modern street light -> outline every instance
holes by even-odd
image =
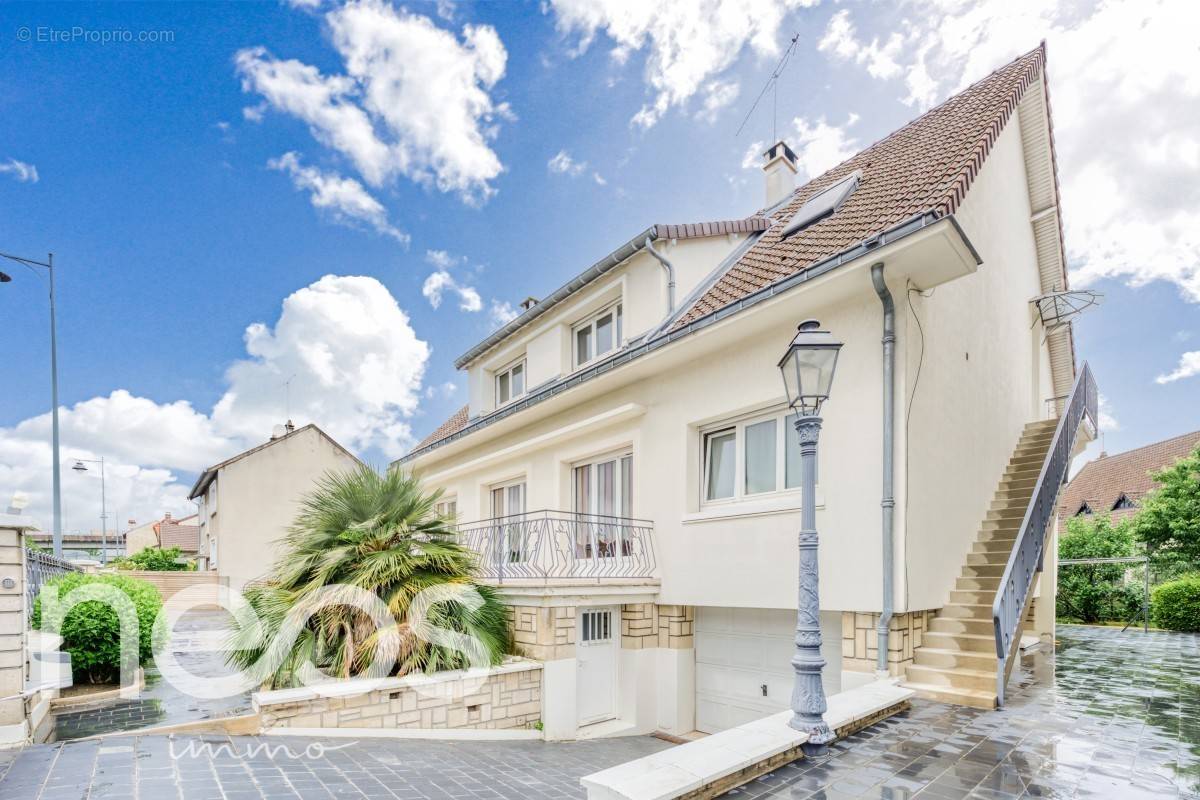
[[[48,269],[49,279],[49,301],[50,319],[52,414],[52,479],[53,519],[52,538],[54,555],[62,559],[61,500],[61,477],[59,435],[59,415],[55,304],[53,254],[49,254],[47,263],[0,252],[0,257],[25,265],[33,271],[34,266]],[[0,284],[12,281],[10,276],[0,272]]]
[[[84,462],[100,465],[102,511],[101,509],[102,536],[101,563],[107,565],[107,525],[105,477],[104,459],[102,455],[98,460],[76,458],[71,470],[81,473],[89,471]]]
[[[802,322],[786,353],[778,364],[784,380],[789,406],[797,415],[795,426],[799,438],[802,470],[802,512],[799,539],[799,591],[796,648],[792,663],[796,676],[792,697],[793,716],[788,725],[809,736],[802,748],[809,757],[823,755],[835,735],[824,720],[827,704],[822,682],[822,670],[826,663],[820,651],[818,535],[815,522],[815,473],[817,446],[822,420],[819,415],[822,403],[828,398],[841,344],[827,331],[821,330],[818,320],[811,319]]]

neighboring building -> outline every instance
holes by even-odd
[[[788,706],[797,609],[798,446],[777,366],[800,320],[816,317],[844,343],[821,438],[817,515],[821,566],[820,600],[828,692],[871,679],[882,633],[885,665],[929,696],[988,707],[997,703],[997,656],[991,608],[1056,425],[1045,418],[1076,383],[1071,330],[1047,331],[1032,299],[1067,286],[1042,48],[1011,63],[840,165],[794,189],[795,157],[782,141],[766,151],[766,208],[738,220],[648,227],[457,359],[469,386],[469,402],[400,461],[453,502],[461,536],[482,554],[482,572],[512,607],[515,637],[526,654],[545,661],[543,721],[551,738],[629,731],[716,731]],[[1023,619],[1035,595],[1033,632],[1053,635],[1053,540],[1040,586],[1017,598],[1012,621]],[[884,427],[884,294],[895,303],[894,415]],[[882,498],[886,431],[894,436],[894,501]],[[883,540],[893,542],[894,562],[885,576]],[[890,625],[877,625],[888,604],[895,609]],[[880,522],[894,503],[892,529]],[[1020,630],[1002,646],[1014,653]]]
[[[168,511],[162,519],[138,526],[131,520],[132,527],[125,532],[125,555],[132,555],[148,547],[160,547],[164,548],[179,547],[182,556],[190,560],[198,556],[200,530],[197,514],[176,520]]]
[[[1156,486],[1150,475],[1192,453],[1200,444],[1200,430],[1114,455],[1101,452],[1099,457],[1085,464],[1063,491],[1059,507],[1060,523],[1071,517],[1105,514],[1116,520],[1135,514],[1144,496]]]
[[[199,476],[188,497],[199,503],[199,569],[216,570],[222,582],[238,591],[248,582],[263,576],[274,565],[278,553],[276,546],[294,520],[302,497],[327,473],[354,469],[361,465],[359,460],[316,426],[311,424],[294,430],[290,423],[267,442],[208,468]]]
[[[98,563],[102,561],[105,552],[109,561],[122,556],[126,553],[125,534],[115,531],[92,530],[86,533],[77,531],[73,532],[64,531],[62,539],[63,558],[72,561],[83,561],[94,560]],[[49,549],[53,548],[53,537],[51,531],[39,531],[26,532],[26,538],[44,548]]]

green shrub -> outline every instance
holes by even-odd
[[[1156,627],[1179,631],[1200,632],[1200,573],[1193,573],[1155,587],[1152,592],[1151,615]]]
[[[154,571],[190,571],[195,569],[195,562],[178,562],[182,557],[182,550],[178,547],[167,548],[153,547],[147,547],[133,555],[112,561],[113,565],[120,569]]]
[[[1056,603],[1056,616],[1061,620],[1073,619],[1088,623],[1115,620],[1126,620],[1141,608],[1143,591],[1138,587],[1123,585],[1128,565],[1123,564],[1063,565],[1059,569]],[[1107,516],[1075,517],[1068,520],[1066,533],[1059,538],[1058,555],[1062,559],[1130,557],[1134,552],[1133,534],[1128,519],[1113,524]]]
[[[115,683],[120,677],[120,626],[116,611],[106,603],[95,599],[78,604],[66,614],[58,632],[63,638],[63,648],[70,653],[75,680],[79,682],[100,683]],[[122,575],[70,573],[51,580],[47,585],[57,588],[60,600],[79,587],[95,584],[105,584],[120,590],[132,600],[138,619],[138,662],[145,665],[151,657],[155,622],[163,601],[157,589],[146,581]],[[34,605],[32,624],[35,629],[42,629],[42,603],[40,594]]]

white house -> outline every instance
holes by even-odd
[[[294,521],[302,499],[326,473],[356,469],[360,464],[359,460],[314,424],[295,429],[289,422],[266,442],[210,467],[200,474],[188,497],[198,504],[199,544],[198,569],[216,571],[222,583],[236,590],[267,573],[274,564],[278,554],[276,544]]]
[[[444,511],[456,513],[462,537],[480,552],[483,572],[512,606],[516,639],[525,654],[544,661],[543,722],[552,739],[641,731],[716,731],[788,706],[797,598],[798,446],[777,365],[801,319],[815,318],[844,343],[820,441],[817,500],[826,689],[830,693],[869,679],[881,667],[931,696],[990,708],[998,702],[1024,618],[1042,636],[1053,635],[1053,569],[1029,592],[1046,537],[1021,534],[1031,496],[1057,491],[1057,482],[1038,480],[1052,443],[1069,458],[1090,434],[1077,412],[1094,401],[1094,384],[1082,379],[1068,425],[1057,420],[1078,378],[1070,329],[1047,332],[1033,299],[1067,286],[1043,48],[1016,60],[843,163],[797,188],[795,157],[783,141],[766,151],[765,208],[738,220],[647,227],[461,356],[455,364],[468,375],[469,403],[399,462],[446,492]],[[999,593],[1003,609],[999,648],[991,606]]]

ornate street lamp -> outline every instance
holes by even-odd
[[[795,427],[799,437],[802,473],[802,512],[799,539],[799,591],[796,650],[792,663],[796,676],[792,697],[793,716],[789,723],[792,728],[809,735],[803,748],[808,756],[824,755],[829,742],[836,738],[823,718],[827,706],[821,676],[825,661],[820,653],[818,536],[815,523],[815,472],[817,445],[822,420],[819,414],[823,402],[828,398],[841,344],[827,331],[821,330],[818,320],[811,319],[802,322],[786,353],[779,363],[790,407],[797,415]]]

